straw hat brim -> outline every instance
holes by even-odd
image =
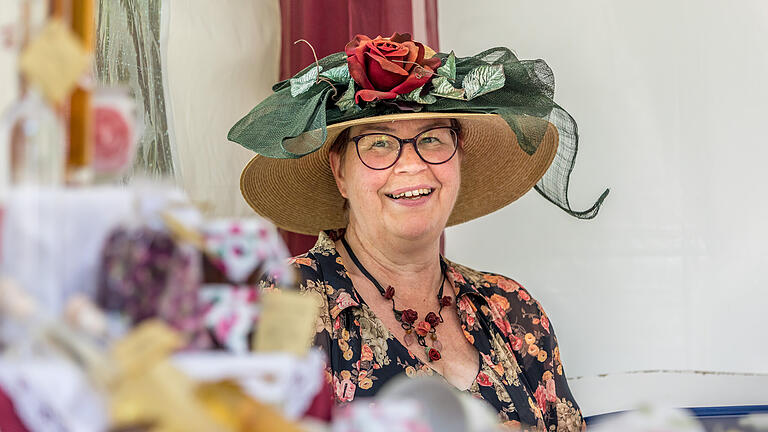
[[[516,135],[503,118],[495,114],[426,112],[397,114],[357,119],[327,126],[327,137],[324,145],[316,151],[298,159],[277,159],[257,155],[250,160],[241,174],[241,191],[247,203],[260,215],[270,220],[277,226],[289,231],[313,235],[323,230],[342,228],[346,226],[343,208],[344,200],[337,188],[329,163],[329,147],[343,130],[352,126],[400,120],[454,118],[461,124],[464,154],[461,169],[461,184],[458,198],[447,224],[451,226],[489,214],[515,201],[535,186],[550,166],[557,152],[558,134],[556,127],[546,122],[546,131],[534,155],[527,154],[518,144]],[[541,128],[543,120],[531,117],[525,120]]]

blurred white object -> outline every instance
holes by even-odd
[[[258,401],[278,407],[287,419],[297,419],[306,412],[314,398],[321,389],[325,375],[325,355],[317,349],[313,349],[304,357],[299,357],[288,354],[277,353],[240,355],[214,351],[204,352],[184,352],[173,355],[173,364],[183,372],[195,380],[205,382],[210,381],[233,380],[239,383],[245,392]]]
[[[63,310],[65,302],[70,296],[80,293],[92,298],[96,289],[98,269],[103,245],[110,232],[120,224],[133,219],[147,218],[166,206],[172,199],[178,199],[179,192],[155,185],[147,189],[106,187],[75,189],[26,187],[11,188],[7,196],[1,237],[3,254],[0,260],[0,273],[14,280],[39,303],[42,313],[49,316],[58,316]]]
[[[95,290],[97,265],[106,234],[132,211],[133,195],[129,190],[113,188],[79,189],[20,187],[11,190],[6,201],[5,218],[2,228],[3,254],[0,264],[0,273],[13,279],[40,304],[42,310],[53,317],[63,310],[65,300],[71,295],[77,293],[93,294]]]
[[[610,415],[606,419],[597,421],[594,425],[590,425],[590,432],[613,432],[617,431],[628,432],[705,432],[704,428],[688,411],[681,409],[650,406],[636,410]]]
[[[0,385],[12,400],[18,416],[30,431],[41,432],[100,432],[108,429],[107,409],[102,398],[93,388],[84,373],[70,362],[56,359],[36,360],[27,358],[15,361],[0,357]]]
[[[36,90],[30,89],[26,96],[10,107],[0,120],[0,159],[0,172],[4,179],[0,181],[0,190],[7,182],[9,173],[11,182],[15,184],[44,185],[54,186],[63,184],[64,178],[66,147],[64,137],[64,125]]]
[[[751,414],[739,420],[739,426],[751,428],[757,431],[768,431],[768,413],[758,413],[754,414]]]
[[[107,318],[103,311],[98,308],[89,298],[81,294],[76,294],[69,299],[65,307],[64,316],[66,322],[74,328],[94,338],[102,337],[106,335],[108,328]]]
[[[437,429],[432,429],[424,418],[422,405],[414,400],[391,400],[371,402],[370,400],[361,400],[336,409],[332,428],[332,432],[437,432]]]
[[[0,276],[0,314],[15,320],[26,320],[34,315],[37,307],[36,303],[29,295],[22,291],[20,287],[11,279]]]
[[[421,414],[431,430],[443,432],[481,432],[501,430],[497,414],[487,403],[466,393],[460,392],[443,380],[435,377],[428,377],[410,378],[404,376],[391,380],[377,395],[376,402],[385,404],[409,400],[417,402],[421,407]]]

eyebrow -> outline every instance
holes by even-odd
[[[373,124],[364,126],[359,133],[365,133],[373,131],[389,132],[390,133],[395,132],[396,128],[389,126],[385,124]],[[452,124],[445,124],[440,121],[445,119],[441,119],[439,120],[435,120],[425,125],[422,130],[426,130],[433,127],[440,126],[450,127]]]

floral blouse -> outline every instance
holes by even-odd
[[[540,305],[526,290],[513,280],[494,274],[476,271],[448,261],[448,275],[456,288],[456,310],[466,337],[480,353],[480,369],[468,392],[472,395],[485,400],[497,410],[501,420],[508,425],[528,425],[534,431],[579,431],[585,428],[582,415],[568,387],[554,331]],[[291,259],[292,264],[298,269],[300,290],[320,297],[322,304],[314,343],[326,352],[329,359],[328,378],[332,385],[337,403],[349,402],[358,397],[372,396],[390,379],[402,373],[408,376],[437,375],[429,365],[423,363],[398,341],[359,297],[331,238],[335,232],[321,233],[315,246],[307,253]],[[269,289],[272,282],[265,280],[261,287]]]

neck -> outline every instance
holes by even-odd
[[[408,240],[388,237],[384,238],[376,238],[357,228],[355,224],[350,223],[345,234],[347,241],[361,263],[385,290],[389,284],[396,288],[396,297],[405,302],[411,303],[426,301],[434,302],[434,297],[437,293],[442,277],[439,259],[439,235],[433,239]],[[354,268],[354,272],[359,274],[359,269]]]

